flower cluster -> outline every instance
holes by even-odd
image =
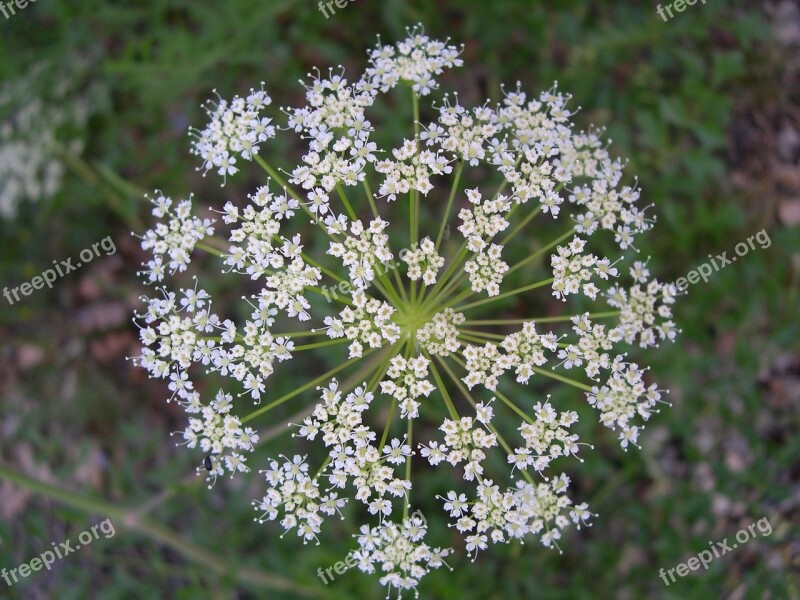
[[[265,156],[266,142],[283,129],[264,115],[270,100],[263,90],[209,108],[210,125],[198,134],[193,150],[224,179],[236,173],[239,159],[256,159],[267,180],[244,202],[232,198],[222,209],[223,235],[209,218],[192,215],[191,202],[156,197],[154,215],[162,220],[142,237],[142,247],[153,254],[144,274],[153,283],[187,269],[193,254],[202,251],[218,259],[224,275],[242,275],[250,291],[239,308],[215,314],[210,295],[199,286],[172,291],[159,287],[138,319],[143,348],[136,362],[161,379],[190,414],[184,443],[206,451],[213,476],[246,470],[243,452],[255,448],[255,427],[271,409],[300,399],[294,436],[302,439],[303,454],[287,452],[266,463],[264,496],[254,503],[261,521],[275,521],[307,541],[318,540],[328,517],[354,518],[349,498],[365,506],[354,555],[363,572],[379,572],[381,584],[400,591],[412,589],[451,552],[426,543],[427,523],[409,514],[418,468],[443,467],[462,484],[440,499],[472,556],[490,544],[532,539],[556,547],[567,527],[584,525],[593,514],[569,495],[565,463],[588,445],[572,428],[579,418],[569,403],[533,398],[520,387],[530,382],[567,384],[581,393],[623,447],[633,446],[664,393],[628,355],[631,344],[648,347],[674,338],[674,288],[651,278],[645,262],[626,263],[637,237],[652,228],[654,220],[638,204],[640,190],[622,185],[623,162],[611,158],[599,132],[575,132],[568,97],[554,88],[531,98],[518,87],[504,91],[501,103],[468,108],[448,96],[421,111],[420,99],[436,92],[441,71],[461,65],[458,49],[413,29],[406,40],[372,50],[364,75],[348,81],[343,71],[314,72],[305,83],[306,106],[284,109],[287,131],[297,132],[307,147],[294,167],[275,168]],[[373,139],[372,108],[383,93],[406,86],[414,136],[380,149]],[[204,405],[193,383],[202,371],[230,380],[231,388]],[[297,380],[292,390],[273,400],[272,378],[297,356],[309,357],[289,375]],[[545,317],[529,316],[527,293],[543,288]],[[507,247],[534,232],[544,238],[508,253]],[[592,309],[554,314],[575,301]],[[317,385],[321,399],[312,407],[306,393]],[[422,431],[439,430],[442,438],[431,441],[418,434]],[[450,180],[449,191],[435,188],[442,179]],[[426,460],[411,465],[415,453]]]
[[[544,334],[537,333],[535,322],[525,322],[521,330],[505,337],[502,343],[502,348],[511,360],[510,367],[514,369],[519,383],[527,383],[534,372],[534,368],[544,366],[548,360],[544,351],[556,352],[558,342],[555,334],[551,332]]]
[[[390,319],[396,310],[387,303],[368,296],[362,292],[355,292],[352,298],[353,306],[346,306],[341,312],[338,319],[329,316],[324,318],[328,336],[333,339],[344,337],[352,341],[349,347],[350,358],[362,357],[365,345],[373,349],[381,348],[386,341],[393,345],[399,339],[401,332],[399,326]]]
[[[468,249],[473,252],[478,253],[485,249],[487,245],[486,241],[493,238],[508,227],[510,223],[504,218],[510,207],[510,202],[507,197],[501,195],[491,201],[483,199],[478,189],[466,190],[466,195],[473,208],[469,209],[465,208],[460,211],[459,216],[463,224],[458,228],[467,240]]]
[[[472,166],[478,166],[486,157],[487,152],[486,145],[490,142],[498,144],[498,140],[493,137],[501,131],[502,127],[494,112],[486,107],[477,107],[471,112],[459,105],[457,98],[455,104],[451,104],[449,97],[445,96],[439,111],[439,118],[438,123],[429,125],[420,137],[428,146],[439,145],[448,152],[460,157],[462,161]],[[468,190],[468,194],[477,194],[478,190]]]
[[[444,69],[462,66],[463,62],[459,57],[460,51],[456,46],[447,46],[447,41],[432,40],[423,34],[420,27],[409,31],[410,37],[394,46],[379,45],[368,55],[370,66],[366,69],[362,81],[364,86],[385,93],[402,82],[410,84],[417,95],[426,96],[439,87],[433,76],[441,74]]]
[[[271,124],[272,118],[262,117],[260,113],[271,104],[271,99],[264,90],[252,90],[245,99],[237,96],[229,102],[219,97],[217,102],[208,102],[204,108],[211,121],[203,131],[193,131],[192,153],[202,159],[204,172],[214,168],[226,181],[228,175],[232,175],[239,171],[236,165],[238,156],[247,161],[253,160],[260,150],[259,144],[275,137],[275,128]]]
[[[419,152],[414,140],[405,139],[401,147],[392,150],[393,159],[388,159],[376,161],[375,170],[385,176],[378,190],[380,197],[384,197],[388,201],[395,201],[397,196],[407,194],[413,190],[426,195],[434,188],[430,178],[434,175],[442,175],[451,173],[453,169],[446,157],[437,151],[425,150]]]
[[[224,474],[226,469],[232,475],[237,472],[247,472],[246,459],[239,451],[252,452],[259,438],[252,428],[242,426],[239,418],[230,414],[232,407],[232,396],[220,390],[210,405],[202,407],[198,392],[192,391],[186,395],[183,405],[188,414],[200,414],[202,418],[189,417],[189,424],[183,433],[184,441],[189,448],[200,447],[202,451],[214,457],[209,470],[209,481],[215,480],[217,476]]]
[[[474,419],[470,417],[463,417],[456,421],[446,418],[440,428],[444,435],[444,444],[431,443],[431,447],[423,449],[423,456],[426,456],[431,464],[435,465],[444,460],[455,467],[465,461],[463,478],[468,481],[473,481],[476,477],[481,480],[484,470],[482,463],[486,457],[484,450],[497,446],[497,437],[485,428],[491,422],[491,410],[487,411],[480,403],[477,408],[478,416]]]
[[[399,404],[401,411],[401,417],[412,419],[419,417],[419,397],[428,397],[435,388],[426,378],[430,361],[422,355],[408,359],[398,355],[391,359],[386,374],[387,380],[381,382],[381,391],[395,399]]]
[[[365,384],[346,395],[343,400],[338,381],[334,379],[327,387],[321,389],[321,401],[315,408],[311,416],[305,418],[296,435],[311,441],[321,434],[323,443],[330,451],[331,459],[313,479],[306,475],[308,468],[305,457],[295,456],[291,461],[285,458],[282,469],[274,460],[272,469],[265,472],[270,489],[267,494],[257,505],[262,512],[261,520],[275,520],[283,509],[284,516],[281,522],[287,532],[303,522],[303,527],[298,527],[297,534],[306,540],[315,539],[324,518],[319,513],[330,516],[342,509],[348,500],[333,490],[344,489],[349,482],[356,489],[355,498],[367,505],[369,513],[383,516],[391,514],[392,503],[389,498],[405,496],[411,488],[411,482],[397,477],[393,466],[405,464],[412,454],[411,448],[397,437],[381,447],[375,443],[377,435],[362,422],[362,415],[369,407],[374,397]],[[302,480],[302,489],[292,482],[293,478],[283,476],[285,472],[294,473]],[[319,490],[319,481],[324,478],[329,481],[327,496]]]
[[[375,278],[376,272],[376,266],[380,263],[386,263],[392,260],[393,256],[388,247],[388,235],[383,233],[388,223],[379,217],[370,222],[367,228],[359,221],[352,222],[350,226],[350,235],[341,242],[335,242],[331,243],[328,253],[335,257],[340,258],[344,266],[348,268],[350,280],[356,288],[362,290],[366,289]]]
[[[659,340],[673,340],[678,332],[672,318],[671,306],[675,301],[677,290],[674,284],[664,284],[655,279],[648,281],[649,272],[638,260],[631,269],[631,274],[637,283],[628,290],[618,287],[611,287],[607,293],[607,300],[610,306],[620,309],[620,324],[616,330],[627,343],[639,342],[640,347],[656,346]],[[642,289],[643,283],[647,286]]]
[[[462,379],[470,390],[477,385],[482,385],[488,390],[492,391],[496,390],[500,376],[511,366],[511,360],[508,355],[504,355],[496,344],[489,342],[482,345],[474,344],[467,344],[462,354],[466,362],[465,368],[468,374]]]
[[[344,501],[339,499],[335,494],[323,495],[320,491],[317,479],[308,475],[309,466],[304,456],[295,455],[292,459],[281,456],[282,462],[274,460],[270,461],[270,468],[262,471],[270,487],[269,491],[260,502],[252,502],[261,515],[255,519],[262,523],[267,520],[276,520],[282,509],[283,515],[281,523],[286,532],[296,529],[298,535],[306,541],[316,539],[324,519],[323,515],[333,515],[344,505]]]
[[[69,164],[79,163],[84,147],[89,118],[103,105],[99,98],[104,90],[95,84],[86,88],[80,85],[90,68],[89,62],[80,57],[70,57],[69,62],[63,65],[41,62],[31,65],[25,77],[7,82],[0,86],[0,189],[0,218],[13,218],[21,202],[44,200],[53,197],[61,188],[66,168]],[[61,73],[61,78],[53,82],[53,72]]]
[[[169,218],[164,222],[158,222],[154,229],[147,231],[142,237],[141,248],[153,254],[153,258],[146,264],[148,270],[143,272],[150,282],[163,282],[167,268],[171,274],[185,271],[191,259],[191,255],[197,243],[214,233],[213,219],[202,219],[191,214],[192,199],[182,200],[173,208],[173,200],[157,192],[157,197],[148,199],[154,206],[152,213],[156,218],[162,219]]]
[[[594,274],[602,278],[607,278],[608,268],[607,259],[599,259],[595,256],[585,252],[586,241],[576,236],[567,246],[559,246],[551,261],[554,278],[553,288],[555,297],[565,300],[567,295],[576,294],[580,291],[592,300],[596,299],[599,289],[591,280]]]
[[[312,213],[317,216],[329,214],[330,193],[339,185],[354,186],[364,179],[364,167],[369,163],[375,162],[377,145],[369,140],[372,128],[365,112],[366,108],[373,103],[376,93],[371,85],[361,81],[354,89],[343,76],[330,74],[326,80],[318,71],[314,81],[306,87],[307,106],[291,109],[289,113],[288,127],[310,139],[309,152],[302,157],[304,164],[294,168],[290,182],[306,190]]]
[[[407,273],[408,277],[411,281],[416,281],[422,279],[424,285],[429,286],[435,284],[438,272],[445,263],[445,259],[438,254],[434,243],[428,236],[420,242],[419,247],[411,250],[404,254],[402,260],[407,263],[408,267]]]
[[[654,383],[647,387],[643,379],[643,372],[637,364],[624,362],[620,356],[614,361],[609,378],[603,386],[593,386],[591,391],[587,396],[590,404],[601,411],[601,422],[612,429],[618,426],[621,430],[619,437],[621,445],[624,449],[630,444],[636,445],[641,427],[631,424],[631,419],[638,414],[643,420],[648,420],[656,403],[660,401],[662,392]]]
[[[465,263],[464,270],[469,276],[472,292],[479,292],[486,291],[489,296],[497,296],[500,292],[500,284],[502,283],[504,274],[509,270],[509,266],[501,259],[501,255],[503,247],[497,244],[491,244],[486,252],[478,252],[475,257]]]
[[[433,548],[422,542],[427,532],[427,524],[422,517],[415,513],[399,523],[385,523],[375,527],[362,526],[359,534],[355,535],[358,541],[359,549],[352,553],[360,570],[367,573],[373,573],[379,568],[383,574],[379,582],[390,589],[393,587],[399,590],[416,589],[420,579],[431,570],[446,564],[444,560],[450,553],[451,549]]]
[[[568,428],[578,420],[577,412],[573,411],[567,411],[558,415],[549,401],[543,404],[539,401],[533,406],[535,419],[530,419],[519,427],[520,434],[525,442],[525,447],[515,449],[513,454],[509,454],[508,462],[516,468],[524,469],[532,466],[537,472],[541,472],[548,467],[553,460],[561,456],[576,455],[578,450],[578,435],[569,433]]]
[[[591,516],[585,503],[575,505],[565,493],[569,486],[569,479],[564,473],[548,482],[536,484],[518,481],[516,488],[503,490],[491,480],[485,478],[477,485],[475,501],[468,501],[465,494],[457,495],[456,491],[450,491],[444,501],[444,509],[456,520],[455,526],[458,531],[465,535],[467,552],[474,552],[473,561],[479,550],[487,549],[490,538],[493,543],[501,543],[531,535],[539,535],[543,546],[556,545],[561,536],[561,531],[572,522],[580,528]]]
[[[416,338],[420,345],[431,355],[447,356],[458,351],[461,345],[458,339],[459,332],[458,327],[466,321],[463,313],[457,313],[451,308],[446,308],[441,312],[437,313],[421,328],[416,331]]]

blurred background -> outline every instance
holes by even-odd
[[[447,528],[434,495],[448,489],[447,474],[431,474],[414,499],[427,516],[436,543],[456,546],[452,573],[443,568],[422,580],[425,598],[495,599],[670,598],[800,598],[800,77],[800,5],[794,1],[699,2],[664,22],[652,1],[356,0],[326,19],[313,0],[36,1],[0,22],[0,283],[13,288],[109,236],[117,248],[16,303],[0,297],[0,567],[13,568],[109,517],[117,531],[9,588],[0,580],[1,598],[383,598],[377,579],[352,570],[325,587],[315,573],[342,559],[351,542],[346,524],[331,523],[318,546],[305,546],[291,535],[281,541],[279,525],[255,525],[250,501],[262,491],[258,475],[219,482],[210,492],[194,471],[203,456],[176,446],[168,434],[184,427],[181,409],[165,402],[168,390],[125,359],[138,353],[137,331],[130,319],[144,290],[135,275],[144,257],[130,232],[142,233],[151,221],[142,192],[158,189],[177,199],[194,192],[197,205],[221,207],[228,198],[240,201],[264,178],[252,167],[220,189],[217,177],[201,178],[189,150],[188,128],[207,122],[200,105],[216,89],[226,98],[264,82],[277,107],[302,103],[304,90],[296,83],[312,68],[343,65],[352,78],[364,68],[366,48],[404,38],[405,28],[421,22],[429,36],[465,44],[465,66],[444,76],[442,90],[459,90],[462,105],[500,99],[502,82],[536,94],[554,83],[572,95],[579,127],[605,126],[615,155],[626,157],[659,221],[639,247],[659,279],[672,281],[765,228],[772,241],[690,288],[675,306],[681,335],[675,343],[631,355],[652,367],[651,376],[670,391],[671,406],[649,423],[638,450],[625,452],[595,418],[581,419],[596,445],[581,464],[568,464],[576,493],[598,516],[591,528],[572,531],[562,541],[563,554],[532,544],[491,547],[472,563]],[[765,516],[773,529],[667,587],[658,575]],[[531,404],[545,392],[574,409],[582,394],[538,383],[522,394],[521,404]],[[388,106],[374,120],[391,133],[407,133],[411,109]],[[285,435],[259,449],[250,464],[288,449]],[[225,301],[243,293],[219,277],[207,289]],[[292,376],[274,378],[274,394],[293,388]],[[220,266],[202,258],[197,267],[213,275]],[[287,167],[294,158],[289,148],[277,161]]]

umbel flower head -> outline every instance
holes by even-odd
[[[193,150],[204,161],[200,168],[228,179],[254,161],[268,174],[246,202],[220,206],[221,224],[192,214],[191,199],[176,202],[158,193],[152,200],[159,223],[142,237],[142,246],[154,254],[142,275],[158,287],[137,319],[144,348],[135,360],[155,377],[168,380],[171,397],[189,413],[182,443],[201,450],[210,479],[247,472],[265,415],[288,402],[296,406],[286,451],[261,465],[265,491],[254,504],[260,522],[272,519],[307,542],[316,540],[329,517],[366,514],[352,552],[361,571],[376,572],[388,590],[415,590],[423,574],[444,564],[452,549],[427,545],[427,524],[409,516],[415,501],[414,472],[442,467],[455,474],[451,489],[439,494],[442,514],[463,537],[463,548],[473,557],[490,545],[534,538],[556,548],[565,528],[584,525],[592,516],[587,505],[572,498],[562,462],[589,447],[576,433],[577,412],[546,397],[531,402],[518,392],[533,379],[575,387],[624,447],[633,445],[665,392],[646,380],[646,369],[627,359],[626,348],[654,346],[677,335],[671,312],[675,288],[651,278],[644,261],[625,266],[638,236],[652,228],[653,220],[639,204],[639,189],[623,184],[623,164],[611,157],[599,133],[573,130],[569,98],[554,88],[532,98],[518,87],[503,92],[502,102],[465,108],[455,96],[439,96],[421,118],[420,101],[438,93],[438,75],[462,64],[457,47],[427,38],[418,27],[396,46],[379,45],[369,53],[367,70],[355,81],[335,72],[308,75],[305,106],[281,111],[289,118],[282,126],[263,89],[208,107],[209,125],[193,134]],[[247,286],[241,312],[215,313],[211,296],[195,281],[188,289],[169,290],[160,282],[187,269],[195,252],[213,255],[225,277],[242,277]],[[394,89],[411,106],[407,137],[380,149],[370,107]],[[297,165],[282,172],[263,156],[283,153],[272,138],[292,130],[308,148]],[[524,315],[536,294],[566,308],[568,296],[597,308],[556,316]],[[211,398],[204,398],[194,383],[205,372],[232,381]],[[295,389],[280,396],[272,390],[281,376],[290,378]],[[595,237],[617,250],[610,257],[593,250]],[[307,352],[315,358],[296,368],[290,360]],[[363,505],[360,511],[345,510],[347,503]]]
[[[94,83],[87,89],[81,89],[80,84],[91,67],[91,62],[81,56],[70,56],[70,60],[62,63],[40,62],[31,65],[24,77],[0,84],[0,219],[15,218],[21,203],[25,201],[35,202],[53,197],[61,188],[68,159],[77,161],[84,148],[89,118],[102,105],[103,87]]]

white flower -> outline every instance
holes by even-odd
[[[444,311],[434,314],[432,319],[416,331],[416,339],[426,351],[433,355],[447,356],[458,351],[461,345],[458,339],[458,326],[463,324],[465,320],[463,313],[457,313],[451,308],[445,308]]]
[[[187,414],[184,443],[203,452],[210,479],[247,470],[244,453],[252,451],[259,436],[246,423],[275,425],[269,410],[295,401],[301,413],[291,431],[305,454],[287,453],[267,462],[258,521],[275,520],[307,542],[317,540],[327,517],[337,516],[350,498],[363,506],[353,558],[362,572],[378,572],[381,583],[400,592],[415,589],[428,570],[441,567],[451,550],[427,546],[425,520],[409,511],[422,468],[443,468],[461,485],[439,498],[472,559],[493,544],[536,538],[545,546],[557,547],[567,526],[583,524],[594,515],[567,496],[569,478],[553,470],[556,459],[578,456],[580,447],[592,448],[572,430],[579,413],[544,398],[525,403],[518,387],[531,381],[555,381],[583,392],[603,424],[617,431],[622,449],[635,444],[665,391],[644,381],[644,370],[626,357],[632,343],[646,348],[676,335],[672,312],[676,289],[650,277],[649,262],[628,263],[626,252],[653,223],[637,206],[640,190],[621,185],[623,162],[611,159],[605,142],[594,132],[577,133],[570,122],[569,98],[554,88],[531,98],[519,88],[503,91],[503,102],[468,108],[452,96],[436,102],[433,122],[414,123],[414,135],[380,148],[373,139],[372,108],[382,94],[397,87],[414,105],[438,88],[437,75],[460,64],[458,48],[429,39],[416,29],[400,44],[373,49],[364,76],[348,81],[343,70],[313,71],[304,82],[306,105],[285,110],[286,130],[296,133],[305,147],[286,181],[261,153],[279,129],[266,114],[270,99],[262,90],[207,109],[212,121],[193,144],[204,165],[227,177],[256,157],[269,176],[243,203],[232,199],[219,210],[227,237],[216,238],[212,220],[193,215],[190,199],[176,203],[160,194],[152,200],[157,223],[142,237],[142,247],[153,255],[144,274],[153,283],[187,269],[194,251],[217,255],[223,276],[244,279],[248,290],[240,306],[220,308],[196,279],[187,289],[158,288],[137,318],[143,349],[134,361],[162,380]],[[206,371],[234,389],[205,404],[196,378]],[[552,302],[529,301],[535,289],[585,308],[577,314],[548,315]],[[450,186],[441,209],[421,202],[445,178]],[[594,241],[599,234],[616,241],[609,253]],[[281,366],[299,354],[307,358],[295,368]],[[541,211],[547,227],[530,226]],[[514,427],[505,426],[507,414],[517,419]],[[290,382],[275,386],[276,375]],[[315,386],[319,401],[309,403]]]
[[[275,128],[271,124],[272,119],[259,115],[271,102],[271,98],[262,90],[252,90],[246,99],[237,96],[229,102],[219,97],[217,102],[208,102],[204,108],[211,121],[204,130],[192,132],[195,138],[192,147],[192,152],[203,160],[204,173],[211,169],[215,169],[218,175],[223,176],[223,186],[229,175],[233,175],[239,170],[236,166],[238,157],[250,161],[259,153],[261,144],[275,136]]]
[[[463,62],[458,56],[460,50],[443,42],[430,39],[421,33],[421,26],[408,30],[409,37],[395,46],[377,46],[369,55],[370,68],[367,69],[359,85],[363,89],[378,89],[382,92],[386,92],[402,82],[411,83],[414,92],[423,97],[439,86],[432,77],[440,74],[444,69],[461,66]]]
[[[4,82],[0,87],[0,112],[3,116],[0,130],[0,218],[14,218],[21,201],[35,202],[51,198],[61,189],[68,162],[63,159],[63,154],[79,157],[84,149],[89,118],[103,104],[95,98],[104,92],[100,84],[86,85],[85,77],[92,66],[83,56],[68,56],[69,60],[59,63],[41,61],[30,66],[24,77]]]
[[[150,282],[160,282],[165,278],[165,265],[170,274],[185,271],[191,259],[191,255],[197,243],[214,234],[213,220],[199,218],[191,215],[191,199],[181,201],[172,209],[173,201],[157,192],[157,197],[148,199],[155,207],[152,212],[158,218],[171,217],[167,223],[158,223],[155,228],[147,231],[142,238],[141,246],[143,250],[152,252],[153,258],[147,265],[148,269],[146,273]]]
[[[380,383],[382,393],[390,395],[398,401],[401,411],[401,417],[405,418],[414,419],[419,416],[419,403],[417,399],[423,396],[427,397],[435,388],[427,379],[429,362],[423,355],[408,359],[401,356],[396,356],[391,359],[386,374],[387,380]]]
[[[444,264],[445,259],[436,252],[435,244],[430,238],[426,237],[420,242],[419,247],[409,251],[401,259],[408,264],[408,269],[407,274],[410,280],[415,281],[422,279],[425,286],[432,285],[436,283],[437,274]]]
[[[382,347],[384,341],[394,344],[400,337],[400,328],[390,320],[396,310],[388,304],[374,299],[370,299],[361,291],[357,291],[352,294],[353,306],[346,306],[340,313],[338,319],[330,318],[325,322],[328,327],[328,336],[332,338],[344,336],[348,339],[353,341],[349,348],[351,357],[362,357],[364,343],[373,349]]]
[[[360,290],[368,288],[371,282],[376,278],[377,272],[381,270],[381,263],[386,263],[392,260],[393,256],[388,247],[388,236],[383,231],[389,223],[379,218],[375,218],[366,229],[360,221],[351,222],[350,233],[342,242],[332,241],[327,254],[340,258],[344,266],[349,268],[350,281]]]
[[[427,533],[427,524],[419,517],[414,514],[399,523],[386,522],[372,529],[366,526],[362,526],[362,534],[354,536],[358,539],[359,549],[353,553],[360,570],[367,573],[372,573],[379,569],[382,574],[380,582],[390,590],[394,587],[400,590],[416,589],[420,579],[432,569],[440,567],[444,563],[443,559],[450,554],[450,549],[432,548],[421,541]]]

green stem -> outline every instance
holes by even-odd
[[[392,303],[396,305],[401,303],[398,294],[388,280],[385,281],[388,285],[387,287],[381,283],[385,280],[385,274],[379,274],[371,283]]]
[[[277,170],[270,165],[259,155],[254,155],[254,160],[267,172],[269,176],[275,180],[278,185],[282,188],[303,207],[307,210],[309,209],[305,205],[306,199],[302,198],[294,189],[290,187]]]
[[[379,213],[376,205],[372,191],[366,176],[362,183],[369,203],[374,216],[379,218]]]
[[[499,398],[510,408],[521,417],[529,424],[534,424],[535,420],[514,404],[514,403],[498,390],[494,390],[493,393]]]
[[[287,579],[250,568],[237,566],[231,561],[226,560],[211,552],[180,537],[170,530],[146,518],[142,518],[136,511],[119,507],[101,500],[86,498],[66,491],[16,472],[0,464],[0,477],[23,488],[84,512],[106,515],[120,525],[150,538],[159,543],[169,547],[221,576],[231,576],[240,582],[260,587],[289,592],[307,597],[329,595],[319,591],[298,585]]]
[[[396,350],[402,342],[397,342],[386,355],[375,373],[372,380],[368,383],[367,388],[368,391],[373,391],[380,382],[383,376],[388,369],[389,364]]]
[[[332,456],[328,455],[319,468],[313,478],[315,480],[319,477],[322,472],[332,460]]]
[[[406,292],[405,287],[398,271],[399,269],[399,261],[398,265],[391,269],[394,277],[397,284],[397,288],[399,292],[403,299],[403,303],[406,304],[409,302],[409,298]],[[400,260],[398,256],[398,261]]]
[[[556,373],[533,366],[530,367],[534,372],[542,375],[568,384],[587,392],[592,392],[592,387]]]
[[[206,252],[215,256],[224,258],[228,256],[228,254],[220,250],[202,242],[198,242],[195,244],[195,248],[200,249]]]
[[[474,330],[460,329],[461,332],[491,339],[499,340],[503,340],[507,337],[504,335],[496,334]]]
[[[428,301],[428,304],[435,304],[444,301],[450,293],[454,291],[467,277],[463,272],[452,279],[435,297],[431,296]],[[469,295],[469,293],[465,294],[463,293],[458,297],[462,299]]]
[[[487,344],[488,340],[476,337],[463,333],[459,333],[458,337],[472,343],[481,344]]]
[[[378,278],[386,289],[391,292],[391,296],[398,304],[400,301],[400,295],[397,290],[395,290],[391,281],[387,274],[388,269],[396,272],[397,267],[390,267],[385,263],[380,263],[380,268],[376,272]],[[400,284],[400,288],[404,298],[405,296],[405,292]]]
[[[460,160],[455,174],[453,183],[452,185],[443,219],[440,226],[436,241],[436,249],[438,252],[449,218],[449,214],[450,214],[463,170],[464,166],[464,161]]]
[[[504,191],[508,184],[508,180],[504,176],[503,180],[493,196],[492,201],[496,200],[503,191]],[[515,162],[515,169],[518,167],[522,160],[522,156]],[[511,213],[515,208],[516,203],[509,213],[509,217]]]
[[[293,352],[297,352],[330,346],[335,345],[346,343],[348,343],[352,340],[345,338],[337,338],[339,339],[334,339],[298,346],[293,349]]]
[[[327,331],[323,330],[310,330],[312,331],[296,332],[271,332],[274,337],[282,337],[287,338],[302,337],[323,336],[327,336]]]
[[[337,373],[349,366],[356,361],[360,360],[360,357],[354,357],[338,365],[326,373],[296,389],[288,393],[269,404],[259,408],[241,419],[242,424],[247,422],[265,413],[275,407],[285,402],[323,382],[330,378]]]
[[[563,316],[542,317],[538,317],[519,319],[480,320],[466,320],[464,325],[508,325],[523,324],[527,322],[540,323],[550,323],[570,321],[575,315],[561,315]],[[591,319],[605,318],[619,316],[620,311],[603,312],[591,313],[587,316]]]
[[[431,371],[438,387],[439,388],[452,420],[457,421],[459,420],[459,416],[443,381],[435,365],[435,363],[427,352],[425,352],[425,356],[430,360]],[[439,359],[443,366],[446,367],[441,359]]]
[[[415,228],[416,218],[416,214],[415,210],[416,204],[414,200],[414,190],[412,189],[409,194],[409,238],[410,240],[409,247],[413,247],[416,242],[416,232]]]
[[[501,246],[506,246],[507,243],[536,216],[541,210],[541,205],[535,209],[530,212],[528,216],[511,231],[500,243]]]
[[[336,273],[328,269],[322,265],[317,261],[311,257],[301,252],[301,258],[306,262],[319,269],[325,273],[333,279],[340,283],[346,281]]]
[[[464,240],[457,254],[451,262],[443,275],[436,284],[423,299],[423,308],[427,308],[436,302],[439,298],[440,292],[449,281],[449,279],[461,263],[468,253],[467,242]]]
[[[412,90],[412,105],[415,143],[417,148],[417,155],[419,152],[419,139],[420,123],[419,102],[416,93]],[[419,233],[419,192],[412,189],[414,208],[413,231],[412,245],[418,241]]]
[[[575,230],[574,227],[564,234],[524,259],[509,269],[506,275],[510,274],[539,257],[542,254],[548,251],[558,244],[574,234]]]
[[[341,184],[337,183],[336,188],[338,194],[343,203],[348,214],[353,221],[358,220],[356,214],[351,205],[345,193],[341,187]]]
[[[541,287],[549,284],[553,282],[555,278],[551,278],[507,292],[471,303],[469,304],[456,307],[456,311],[463,311],[505,298]]]
[[[442,307],[444,308],[452,306],[465,299],[474,293],[471,288],[467,288],[469,289],[464,290],[457,296],[453,298],[446,303]],[[449,291],[449,290],[440,295],[443,299]]]
[[[378,450],[381,451],[385,444],[387,439],[397,401],[393,396],[386,422],[381,438],[380,442],[378,446]]]
[[[413,419],[409,418],[407,426],[407,438],[406,443],[413,449]],[[411,471],[412,455],[406,457],[405,474],[406,481],[411,481]],[[410,493],[406,490],[406,501],[404,507],[403,520],[407,519],[410,505]]]

